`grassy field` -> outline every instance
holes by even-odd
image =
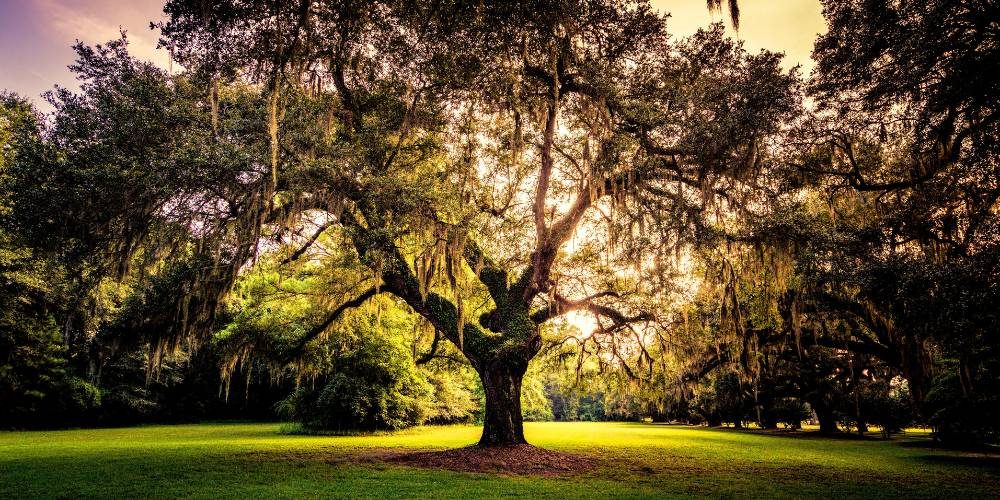
[[[228,424],[157,426],[114,429],[0,433],[0,497],[283,497],[452,498],[518,496],[557,498],[615,497],[620,498],[692,496],[763,497],[995,497],[1000,495],[1000,459],[979,454],[942,451],[926,447],[926,439],[908,438],[886,441],[764,435],[759,433],[648,424],[616,423],[531,423],[526,430],[529,441],[544,448],[596,457],[595,469],[567,477],[506,476],[421,469],[360,458],[377,452],[455,448],[475,442],[480,429],[470,426],[420,428],[390,435],[322,437],[280,434],[278,424]]]

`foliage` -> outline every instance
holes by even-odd
[[[426,421],[432,424],[445,424],[466,423],[471,421],[475,418],[475,414],[482,412],[481,401],[473,394],[476,385],[473,374],[468,370],[454,370],[442,369],[440,370],[422,370],[433,390],[431,401],[432,405]]]
[[[762,411],[761,422],[763,428],[775,428],[779,423],[785,426],[786,428],[797,429],[801,428],[802,422],[811,418],[812,412],[807,403],[800,399],[787,397],[775,400]]]
[[[101,394],[93,385],[72,375],[67,365],[62,337],[50,318],[30,320],[5,308],[0,320],[0,353],[4,353],[0,363],[0,400],[4,401],[3,408],[0,412],[0,426],[17,428],[40,427],[67,422],[88,422],[88,411],[100,405]]]
[[[51,310],[48,295],[59,292],[49,279],[60,279],[59,269],[50,262],[36,257],[21,235],[5,223],[0,229],[0,402],[0,427],[38,427],[62,421],[85,421],[88,411],[100,403],[100,394],[91,384],[75,376],[67,360],[68,350]],[[13,174],[26,151],[37,147],[41,143],[39,118],[27,102],[16,96],[4,93],[0,97],[0,186],[0,218],[8,218],[16,205],[16,194],[9,189]]]
[[[961,445],[974,445],[986,442],[996,442],[1000,434],[995,416],[1000,412],[1000,399],[997,395],[1000,391],[996,386],[998,381],[994,375],[987,380],[977,380],[977,390],[970,393],[967,388],[963,388],[958,368],[952,363],[936,377],[924,403],[924,407],[929,423],[934,427],[936,436],[945,441]]]
[[[527,421],[548,421],[553,420],[553,410],[550,400],[547,396],[544,382],[542,374],[534,370],[530,370],[522,383],[521,402],[523,418]]]
[[[879,2],[832,0],[823,2],[829,30],[816,41],[817,70],[807,85],[816,106],[793,123],[773,168],[765,171],[777,187],[763,209],[752,211],[740,220],[718,225],[702,256],[709,268],[722,268],[721,280],[705,283],[719,298],[707,298],[720,309],[718,329],[708,328],[686,371],[692,380],[716,370],[734,371],[745,385],[780,387],[776,394],[753,393],[758,404],[770,397],[807,400],[826,430],[835,430],[837,420],[862,432],[876,419],[888,433],[916,418],[926,420],[945,406],[960,407],[969,415],[995,415],[992,348],[996,343],[998,272],[998,159],[996,87],[976,69],[997,59],[996,35],[988,26],[998,7],[992,2]],[[992,435],[987,423],[977,435],[971,419],[958,433],[941,432],[940,438],[969,441]],[[951,379],[953,394],[936,384]],[[906,386],[910,398],[901,398],[899,386]],[[933,391],[935,405],[924,405]]]
[[[691,412],[712,427],[718,426],[725,422],[733,424],[737,427],[742,427],[744,422],[749,419],[750,406],[747,398],[745,398],[738,378],[735,373],[719,374],[709,382],[700,385],[693,399],[691,406]]]

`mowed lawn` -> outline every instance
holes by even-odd
[[[482,497],[583,498],[600,497],[633,498],[688,496],[769,497],[945,497],[958,498],[1000,496],[1000,459],[982,454],[944,451],[926,447],[926,438],[903,438],[890,441],[778,436],[742,431],[631,423],[529,423],[526,430],[529,441],[538,446],[596,457],[596,467],[588,472],[562,477],[514,476],[418,469],[367,458],[386,451],[431,450],[466,446],[478,440],[477,426],[425,427],[388,435],[324,437],[280,434],[280,424],[209,424],[43,432],[0,432],[0,498],[57,497],[246,497],[457,498]]]

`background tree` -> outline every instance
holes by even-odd
[[[818,73],[813,92],[839,117],[843,126],[829,129],[826,144],[832,154],[825,167],[830,193],[861,193],[853,195],[875,216],[868,216],[871,245],[860,253],[869,264],[858,268],[860,273],[824,281],[860,290],[853,303],[871,304],[885,319],[885,326],[871,325],[874,332],[886,331],[905,345],[897,351],[916,400],[919,404],[933,384],[931,377],[951,359],[956,362],[965,397],[981,400],[983,412],[995,414],[996,409],[979,390],[992,394],[991,363],[978,356],[996,345],[997,244],[998,156],[996,83],[975,69],[998,61],[997,34],[989,26],[1000,7],[994,2],[933,2],[893,4],[846,2],[826,2],[825,11],[831,30],[815,44]],[[941,350],[931,369],[919,370],[928,365],[926,349]]]
[[[812,344],[835,350],[824,359],[869,360],[838,369],[851,374],[846,391],[826,389],[856,402],[873,383],[884,397],[895,375],[902,375],[918,407],[940,380],[963,381],[937,394],[962,394],[963,403],[981,408],[972,414],[996,414],[990,357],[996,341],[997,238],[997,136],[996,83],[975,69],[997,61],[996,34],[989,26],[998,6],[992,2],[875,2],[827,1],[823,6],[830,30],[816,42],[817,69],[809,87],[817,108],[789,138],[788,172],[776,174],[781,187],[767,210],[747,219],[741,230],[727,232],[724,238],[744,249],[736,267],[752,287],[734,300],[748,323],[738,341],[726,341],[736,355],[705,357],[714,363],[752,361],[758,345],[782,346],[794,341],[802,373],[812,370],[806,346]],[[862,383],[857,370],[880,372],[878,379]],[[978,423],[963,428],[979,427],[978,439],[996,431]],[[858,412],[844,411],[859,424],[865,424]],[[817,413],[826,406],[822,398],[814,398]],[[947,424],[938,428],[941,438],[950,435]],[[754,376],[753,361],[740,370]],[[752,318],[774,318],[764,324]],[[760,316],[760,303],[770,312]],[[927,417],[938,410],[927,407]]]

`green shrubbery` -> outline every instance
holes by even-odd
[[[948,442],[962,444],[974,444],[986,442],[997,442],[1000,438],[1000,394],[1000,379],[980,380],[974,392],[962,386],[956,367],[951,366],[935,378],[932,388],[927,395],[924,410],[937,438]],[[992,373],[1000,373],[999,369]]]
[[[310,430],[395,430],[423,423],[431,416],[434,390],[413,364],[412,358],[401,346],[374,336],[360,335],[356,346],[348,353],[336,359],[334,370],[313,387],[299,387],[282,405],[289,417]]]

